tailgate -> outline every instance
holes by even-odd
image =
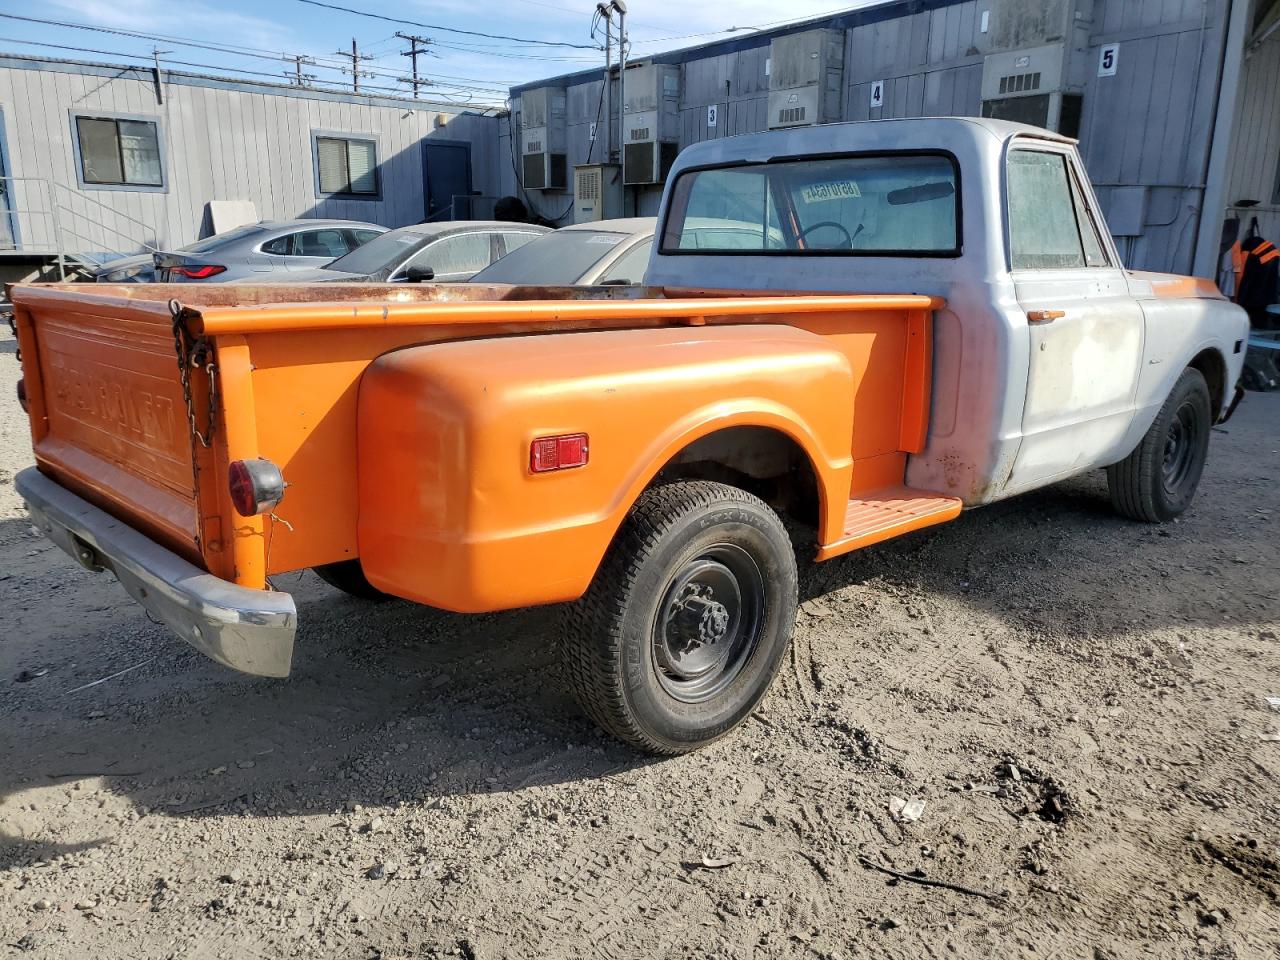
[[[196,562],[201,562],[199,493],[189,424],[176,359],[171,317],[165,305],[28,287],[15,292],[15,309],[23,355],[24,376],[30,400],[33,446],[39,467],[68,488]],[[208,381],[202,370],[192,371],[199,423],[208,422]]]

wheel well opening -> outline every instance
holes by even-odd
[[[808,540],[815,540],[820,518],[820,501],[817,478],[809,456],[793,438],[775,429],[765,427],[743,426],[724,429],[695,440],[670,459],[655,478],[655,484],[687,479],[703,479],[739,487],[759,497],[786,519],[805,529],[792,531],[793,539],[799,534]]]
[[[1226,364],[1221,354],[1215,348],[1207,348],[1197,355],[1188,366],[1199,370],[1204,377],[1209,388],[1211,399],[1212,419],[1215,424],[1221,415],[1226,396]]]

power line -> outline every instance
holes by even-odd
[[[7,39],[4,42],[119,58],[142,60],[151,60],[153,55],[149,53],[139,54],[51,43],[42,41],[30,41]],[[279,83],[281,74],[242,68],[171,59],[166,58],[165,63],[202,69],[269,78]],[[403,90],[395,87],[371,85],[366,84],[361,91],[362,96],[365,91],[377,91],[403,96]],[[317,79],[316,83],[341,87],[346,86],[346,81]],[[440,92],[440,99],[456,103],[452,98],[457,95]],[[453,89],[466,91],[470,88],[448,85]],[[488,105],[497,106],[496,102]]]
[[[0,18],[126,37],[154,42],[170,43],[229,55],[262,60],[295,62],[298,55],[233,44],[209,43],[186,38],[103,27],[67,21],[53,20],[0,13]],[[338,71],[346,68],[341,63],[329,57],[313,55],[302,55],[307,63],[322,69]],[[381,76],[407,82],[409,78],[402,72],[381,70],[376,72]],[[485,85],[484,89],[497,93],[506,94],[506,87]],[[472,80],[477,79],[453,76],[453,80]],[[350,55],[343,52],[342,57],[348,60]],[[57,44],[39,44],[56,48]],[[13,41],[17,42],[36,43],[33,41]]]
[[[590,45],[557,41],[549,41],[503,35],[498,35],[432,24],[365,11],[317,0],[297,0],[299,2],[323,8],[378,20],[445,32],[532,45],[552,47],[565,47],[588,50],[596,50],[596,46]]]

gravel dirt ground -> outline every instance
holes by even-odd
[[[462,618],[398,602],[370,605],[339,595],[309,573],[279,579],[300,600],[301,624],[294,674],[287,682],[243,677],[206,661],[147,619],[108,576],[91,576],[30,530],[11,481],[31,455],[14,388],[13,340],[0,334],[0,954],[55,958],[502,957],[1276,958],[1280,934],[1280,714],[1265,698],[1280,695],[1280,396],[1250,396],[1233,422],[1214,432],[1210,464],[1194,508],[1178,523],[1152,528],[1112,515],[1098,475],[968,514],[949,526],[807,570],[792,657],[762,709],[733,737],[695,756],[652,762],[600,736],[559,690],[550,656],[556,609]]]

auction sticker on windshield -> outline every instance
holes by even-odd
[[[859,188],[856,182],[852,180],[838,180],[815,184],[802,188],[801,196],[804,203],[809,204],[838,200],[858,198],[862,196]]]

